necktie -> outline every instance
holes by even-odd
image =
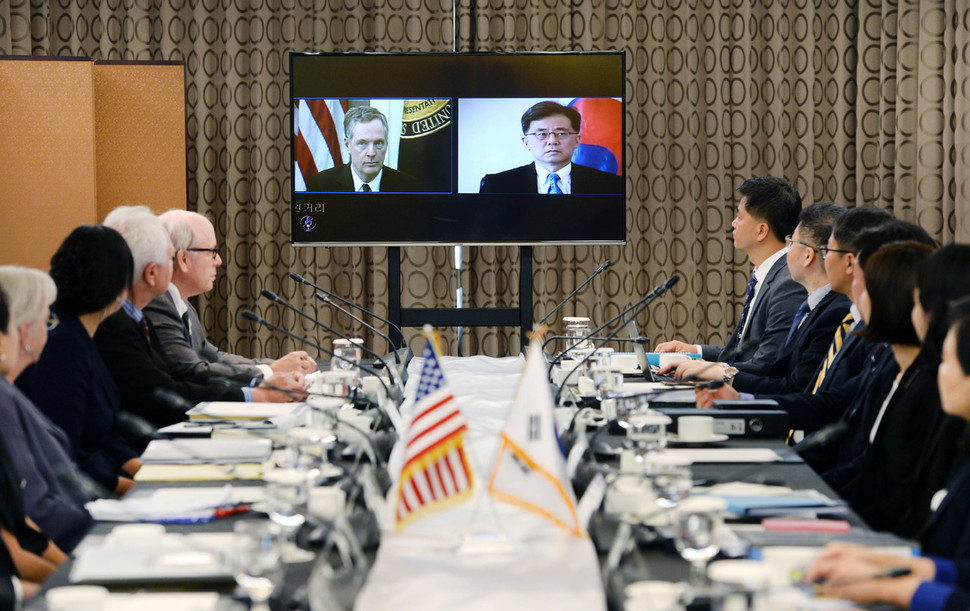
[[[369,184],[365,183],[363,183],[358,192],[372,192],[372,190]]]
[[[560,177],[555,173],[550,173],[547,178],[547,194],[564,194],[559,185],[560,181]]]
[[[142,330],[146,337],[146,339],[150,338],[150,334],[148,325],[146,320],[143,316],[138,322]]]
[[[737,338],[739,343],[742,337],[750,307],[755,295],[755,288],[757,284],[757,279],[753,272],[749,279],[746,296],[738,326],[738,333]]]
[[[849,329],[854,321],[852,314],[848,313],[844,318],[842,322],[836,330],[834,337],[811,391],[814,395],[818,390],[822,383],[832,362],[843,344]]]
[[[796,312],[791,328],[783,346],[787,346],[801,323],[810,311],[810,307],[807,300],[801,304]]]

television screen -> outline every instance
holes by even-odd
[[[625,242],[625,58],[622,52],[490,54],[290,54],[292,137],[292,240],[295,245],[516,244],[617,243]]]

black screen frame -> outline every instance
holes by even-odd
[[[611,97],[626,101],[626,64],[624,51],[597,51],[589,52],[485,53],[290,53],[290,111],[291,139],[290,178],[292,246],[511,245],[574,244],[624,244],[626,240],[626,113],[624,104],[622,160],[623,193],[554,195],[458,193],[458,130],[454,128],[451,152],[452,193],[387,193],[373,194],[296,192],[293,174],[296,170],[294,117],[296,102],[302,98],[352,99],[357,98],[452,98],[452,126],[460,125],[459,98]]]

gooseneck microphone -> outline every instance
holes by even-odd
[[[680,274],[675,273],[664,283],[659,285],[644,298],[607,323],[604,327],[615,322],[619,317],[633,309],[633,313],[626,318],[616,329],[606,337],[604,341],[596,342],[592,351],[588,352],[585,356],[570,372],[559,386],[554,399],[554,403],[558,404],[561,394],[571,375],[585,364],[597,349],[616,336],[625,326],[629,321],[634,319],[645,309],[657,299],[680,281]],[[600,331],[603,327],[600,327],[580,341],[585,341],[594,336],[596,332]],[[563,357],[564,352],[553,361],[553,365]]]
[[[632,319],[639,315],[640,311],[666,292],[680,280],[680,275],[675,273],[665,282],[654,288],[650,293],[640,300],[622,311],[614,317],[605,323],[601,325],[576,342],[581,343],[589,340],[602,330],[619,320],[630,312],[639,307],[635,315],[629,318]],[[559,353],[550,364],[549,369],[550,376],[554,366],[567,354],[568,349]],[[615,332],[611,333],[608,337],[612,339],[616,336],[626,323],[628,321],[624,321]]]
[[[645,345],[650,343],[650,338],[644,336],[640,336],[635,338],[614,338],[607,341],[618,342],[627,342],[637,344]],[[575,338],[569,336],[555,335],[545,339],[542,346],[543,350],[550,342],[557,340],[575,340]],[[606,337],[591,337],[587,339],[594,341],[606,340]]]
[[[243,310],[241,316],[250,321],[262,325],[293,339],[303,344],[311,347],[327,355],[332,359],[336,359],[357,367],[361,370],[376,377],[383,387],[388,396],[394,401],[396,405],[400,405],[401,401],[397,394],[392,392],[381,376],[374,370],[345,357],[341,356],[306,338],[298,335],[270,322],[264,318],[248,310]]]
[[[334,329],[328,326],[306,313],[292,305],[271,291],[263,289],[261,295],[280,305],[291,310],[331,333],[354,343],[349,336]],[[396,369],[389,367],[388,363],[379,355],[375,352],[362,344],[356,344],[365,352],[375,358],[388,371],[395,386],[399,388],[402,386]]]
[[[349,311],[336,303],[328,296],[318,291],[315,294],[316,298],[333,307],[364,326],[387,341],[390,346],[397,365],[401,366],[401,360],[394,343],[391,338]]]
[[[306,279],[302,276],[293,272],[289,272],[289,277],[298,282],[309,286],[338,301],[386,324],[393,329],[398,332],[401,341],[398,347],[401,348],[405,346],[405,340],[403,332],[400,327],[388,320],[363,307],[337,295],[321,287]]]
[[[533,327],[537,328],[546,322],[553,314],[559,310],[574,297],[596,277],[612,265],[612,260],[606,260],[583,282],[550,311],[539,321]]]

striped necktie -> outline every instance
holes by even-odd
[[[747,287],[746,298],[744,302],[741,315],[737,327],[737,341],[740,344],[751,305],[754,298],[757,279],[754,273],[751,273]]]
[[[850,312],[843,319],[836,331],[833,339],[813,387],[811,392],[815,394],[821,385],[833,360],[841,348],[847,335],[849,329],[855,320]]]
[[[555,173],[550,173],[547,178],[547,194],[564,194],[559,184],[561,178]]]

